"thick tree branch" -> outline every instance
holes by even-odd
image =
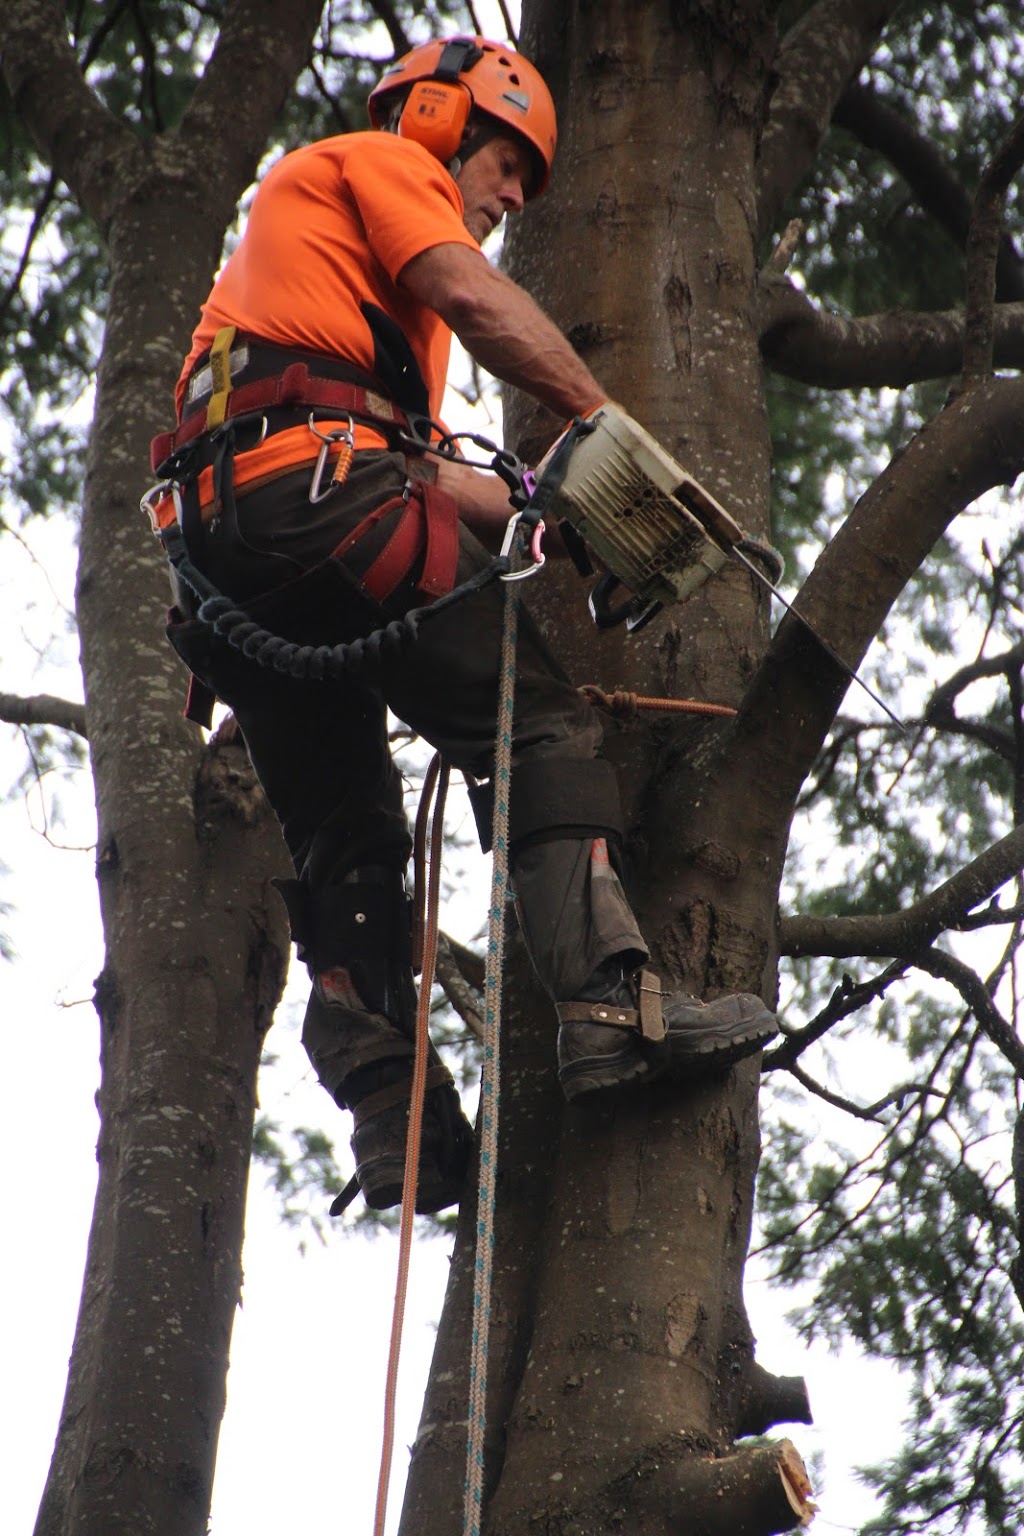
[[[1024,665],[1024,640],[1009,649],[994,656],[980,657],[958,669],[942,684],[935,689],[925,711],[925,720],[930,723],[937,719],[942,720],[952,713],[958,696],[975,682],[987,678],[1003,675],[1008,677],[1019,672]]]
[[[851,132],[866,147],[878,150],[905,180],[919,205],[948,234],[961,250],[966,246],[972,219],[971,196],[936,145],[888,103],[869,84],[857,83],[848,88],[840,98],[832,121]],[[996,296],[1001,301],[1024,300],[1024,266],[1011,240],[1002,231],[997,235]]]
[[[85,705],[48,695],[25,697],[9,694],[0,694],[0,720],[19,726],[51,726],[74,733],[87,740],[88,735]]]
[[[450,1004],[472,1033],[479,1039],[483,1039],[484,1033],[483,1004],[480,989],[474,986],[468,978],[461,963],[461,956],[470,952],[442,932],[438,936],[436,963],[436,976]]]
[[[1024,116],[1021,116],[983,173],[974,202],[967,243],[966,336],[963,371],[965,387],[991,373],[994,361],[994,306],[998,257],[1002,240],[1002,223],[1007,189],[1024,161]]]
[[[782,919],[779,926],[779,952],[792,956],[808,955],[909,957],[929,945],[944,931],[965,926],[968,915],[1024,869],[1024,828],[1018,827],[968,864],[937,889],[904,910],[878,915],[828,918],[795,917]]]
[[[1024,379],[993,379],[951,401],[887,467],[861,499],[848,520],[823,553],[797,597],[798,610],[848,666],[857,667],[897,597],[954,517],[987,489],[1012,482],[1024,468]],[[788,614],[780,625],[742,705],[734,730],[730,761],[722,766],[723,779],[746,772],[752,759],[761,765],[762,816],[786,819],[784,809],[792,806],[830,727],[850,680],[796,617]]]
[[[390,37],[396,58],[408,52],[413,45],[403,25],[396,8],[389,0],[372,0],[373,8],[386,28]]]
[[[1010,1273],[1014,1289],[1022,1308],[1024,1308],[1024,1110],[1019,1110],[1015,1120],[1012,1147],[1011,1166],[1013,1178],[1019,1240],[1022,1245],[1012,1262]]]
[[[70,188],[83,210],[94,218],[101,227],[105,224],[111,191],[109,168],[112,159],[135,141],[131,129],[112,118],[85,83],[67,33],[65,8],[56,0],[6,0],[0,11],[0,55],[16,113],[23,119],[54,171]]]
[[[765,1445],[743,1446],[727,1458],[691,1457],[675,1460],[667,1456],[657,1461],[652,1472],[636,1476],[630,1507],[638,1529],[645,1529],[644,1509],[650,1511],[650,1527],[677,1531],[681,1536],[694,1530],[694,1511],[700,1510],[702,1536],[736,1536],[737,1531],[756,1536],[772,1536],[809,1524],[817,1507],[810,1501],[810,1483],[802,1460],[792,1442],[785,1440]]]
[[[1024,641],[997,656],[980,658],[960,669],[934,691],[924,711],[924,723],[947,735],[954,735],[979,742],[1012,765],[1016,764],[1018,757],[1018,745],[1014,732],[984,720],[961,719],[956,712],[956,702],[960,694],[979,679],[1004,676],[1011,691],[1019,684],[1024,658]]]
[[[805,1380],[801,1377],[781,1377],[768,1372],[755,1361],[751,1361],[745,1373],[743,1405],[737,1436],[760,1435],[777,1424],[790,1423],[812,1424],[813,1419]]]
[[[822,310],[783,277],[767,272],[761,274],[758,293],[763,355],[770,368],[782,375],[825,389],[899,387],[929,379],[958,375],[964,362],[965,318],[963,310],[935,312],[897,312],[852,319]],[[999,368],[1024,368],[1024,302],[997,306],[992,317],[993,362]]]
[[[762,237],[771,230],[785,201],[811,165],[829,125],[836,104],[848,84],[867,60],[883,27],[896,8],[899,0],[820,0],[805,13],[784,38],[775,64],[780,81],[771,101],[769,115],[761,145],[758,172],[758,224]]]
[[[233,198],[251,181],[274,122],[296,78],[310,58],[312,41],[322,8],[322,0],[293,0],[285,7],[272,0],[229,0],[215,47],[176,134],[168,135],[167,148],[187,171],[195,156],[204,164],[204,178],[211,187],[221,182],[234,189]],[[230,103],[231,132],[222,132],[225,103]]]

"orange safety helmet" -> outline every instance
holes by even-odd
[[[537,196],[547,185],[557,140],[556,113],[550,93],[536,67],[510,47],[474,35],[420,44],[387,69],[367,100],[370,119],[375,129],[383,126],[394,103],[403,91],[408,93],[398,126],[398,134],[418,141],[445,164],[456,157],[472,110],[487,114],[526,140],[538,161],[538,176],[526,196]]]

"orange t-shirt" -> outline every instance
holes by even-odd
[[[438,418],[446,380],[452,332],[439,316],[401,288],[397,280],[407,263],[425,250],[447,242],[480,249],[462,222],[463,202],[458,187],[443,165],[419,144],[386,132],[372,131],[331,137],[287,154],[269,170],[257,190],[242,239],[215,281],[178,382],[176,400],[180,418],[186,381],[195,361],[208,350],[218,330],[227,325],[273,344],[331,356],[373,373],[375,340],[360,307],[365,300],[396,321],[411,348],[427,386],[431,417]],[[259,448],[235,457],[235,484],[314,460],[320,446],[305,425],[278,432]],[[369,429],[356,427],[356,447],[381,445],[383,440]],[[318,422],[321,431],[345,423]],[[201,484],[201,500],[210,494]]]

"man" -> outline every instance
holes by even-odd
[[[183,484],[185,539],[192,562],[260,624],[303,646],[355,641],[483,568],[511,513],[501,481],[395,438],[394,421],[439,414],[452,331],[485,369],[567,419],[603,403],[607,394],[533,299],[486,262],[479,242],[547,184],[557,134],[552,100],[536,69],[511,49],[474,36],[421,45],[387,71],[368,101],[374,131],[324,140],[285,156],[262,181],[241,242],[214,284],[178,384],[174,474]],[[290,849],[297,878],[281,884],[297,945],[313,979],[302,1039],[321,1081],[339,1105],[353,1109],[357,1178],[367,1203],[381,1209],[400,1200],[413,1046],[414,1001],[404,874],[410,847],[399,778],[387,750],[386,706],[483,787],[492,773],[502,597],[493,583],[424,623],[413,646],[331,686],[259,668],[198,620],[186,590],[168,635],[201,683],[231,706]],[[601,727],[524,616],[518,653],[509,860],[524,935],[539,977],[559,1009],[558,1076],[569,1100],[733,1060],[763,1047],[777,1025],[757,997],[663,999],[617,873],[621,816],[613,770],[600,755]],[[416,1209],[435,1211],[459,1199],[471,1139],[450,1078],[434,1055],[428,1083]]]

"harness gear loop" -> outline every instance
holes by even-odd
[[[436,754],[427,769],[416,824],[417,850],[423,847],[430,800],[436,783],[437,794],[430,831],[429,874],[426,886],[426,917],[417,911],[417,920],[422,932],[422,971],[416,1021],[416,1048],[412,1078],[401,1212],[398,1273],[385,1390],[384,1427],[373,1536],[383,1536],[395,1434],[395,1407],[400,1352],[408,1287],[425,1092],[427,1087],[429,1042],[428,1027],[438,939],[438,913],[442,856],[444,810],[450,770]],[[421,861],[417,859],[418,894],[424,895],[419,876]]]

